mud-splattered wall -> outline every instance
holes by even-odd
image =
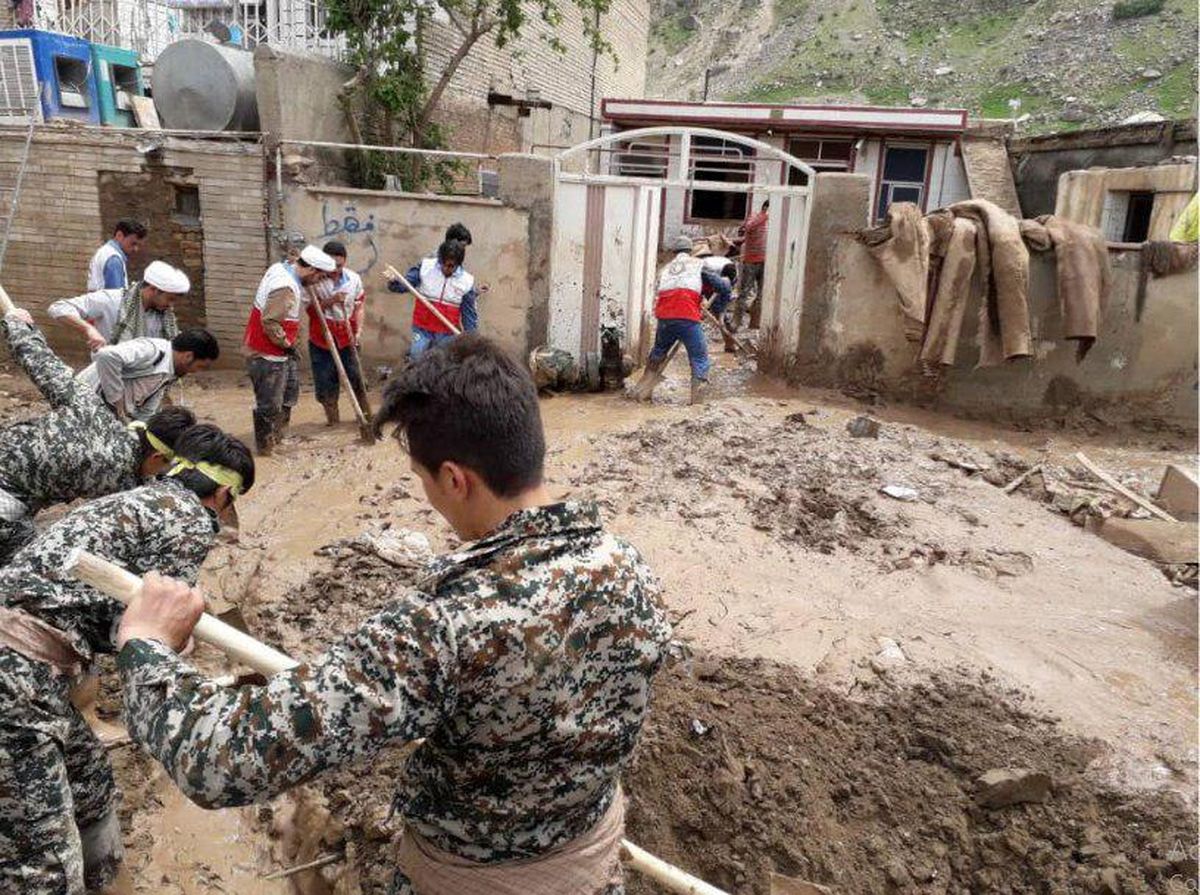
[[[527,212],[508,207],[498,201],[468,197],[451,197],[329,187],[297,187],[285,190],[284,217],[287,231],[302,233],[307,240],[320,245],[331,239],[345,242],[349,253],[348,264],[362,275],[368,298],[363,347],[368,360],[385,364],[404,356],[410,342],[412,301],[410,296],[388,292],[383,272],[389,264],[403,271],[436,251],[448,226],[460,221],[472,232],[473,242],[468,249],[465,267],[489,290],[479,298],[480,330],[520,356],[527,354],[534,336],[529,330],[530,286],[530,245]]]
[[[977,304],[967,309],[956,363],[935,379],[923,376],[916,362],[917,345],[905,339],[898,295],[877,264],[852,236],[838,237],[826,289],[829,314],[820,324],[817,351],[783,364],[794,377],[813,384],[831,385],[864,395],[876,393],[925,402],[946,410],[1013,419],[1058,418],[1084,414],[1099,420],[1165,422],[1192,430],[1197,428],[1197,279],[1194,271],[1148,280],[1141,319],[1136,313],[1141,250],[1110,250],[1114,283],[1096,344],[1081,363],[1075,361],[1075,343],[1063,341],[1053,253],[1031,255],[1029,302],[1036,357],[989,368],[977,368]]]

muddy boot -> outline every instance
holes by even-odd
[[[693,405],[703,403],[709,395],[710,388],[708,380],[692,376],[691,382],[690,399],[689,403]]]
[[[326,418],[326,426],[332,426],[337,425],[340,421],[340,417],[338,401],[334,400],[324,401],[320,402],[324,410]]]
[[[654,390],[663,377],[663,373],[668,357],[655,361],[648,361],[642,375],[630,391],[630,395],[634,400],[643,401],[651,401]]]
[[[260,456],[271,456],[275,443],[275,424],[271,416],[254,411],[253,416],[256,453]]]
[[[273,437],[275,445],[278,445],[284,438],[290,425],[292,408],[284,406],[281,411],[274,419],[274,430]]]

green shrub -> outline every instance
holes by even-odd
[[[1112,15],[1115,20],[1128,19],[1158,13],[1164,8],[1166,0],[1117,0],[1113,8]]]

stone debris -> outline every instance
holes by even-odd
[[[982,807],[995,809],[1023,803],[1035,802],[1039,803],[1044,802],[1049,798],[1053,782],[1048,774],[1025,768],[1004,768],[988,770],[977,778],[979,789],[977,801]]]

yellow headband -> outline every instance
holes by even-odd
[[[167,460],[171,460],[175,458],[175,451],[150,431],[145,423],[141,421],[133,421],[128,426],[129,430],[133,432],[142,432],[148,442],[156,452],[164,456]]]
[[[227,486],[234,496],[241,495],[243,486],[243,479],[240,473],[221,465],[205,461],[195,462],[182,457],[176,457],[174,466],[165,474],[174,477],[184,470],[193,469],[199,472],[217,484]]]

